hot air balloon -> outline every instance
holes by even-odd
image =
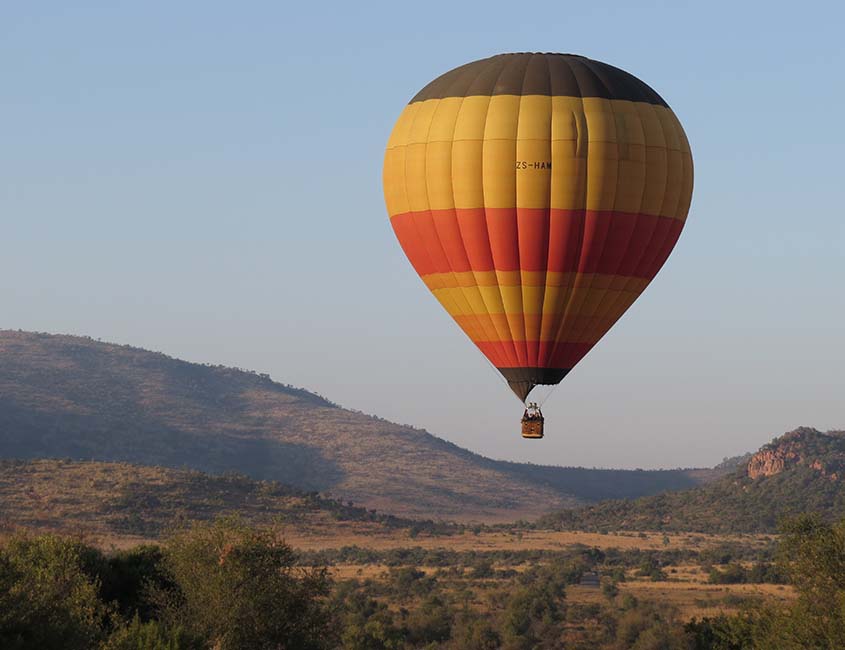
[[[518,53],[497,55],[458,67],[435,79],[414,96],[398,118],[387,144],[383,173],[385,201],[393,229],[410,262],[429,290],[504,378],[523,403],[535,386],[558,384],[635,301],[666,261],[684,226],[692,195],[693,167],[689,144],[677,116],[654,90],[631,74],[605,63],[572,54]],[[540,427],[523,427],[526,437],[543,437],[542,413],[530,402],[533,414]]]

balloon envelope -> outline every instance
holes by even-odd
[[[559,383],[633,303],[664,264],[683,228],[692,196],[693,168],[689,145],[679,121],[663,99],[642,81],[615,67],[573,54],[501,54],[456,68],[429,83],[408,104],[397,121],[387,145],[383,173],[385,200],[394,231],[411,264],[444,308],[497,369],[522,401],[535,385]]]

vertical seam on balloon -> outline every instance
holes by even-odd
[[[606,233],[603,239],[596,266],[597,269],[602,267],[601,262],[605,259],[607,239],[612,230],[617,210],[622,163],[620,139],[617,121],[617,112],[614,104],[613,93],[603,77],[589,62],[585,61],[585,66],[605,89],[609,98],[605,100],[610,108],[617,152],[613,202],[609,215],[605,218],[609,220]],[[573,328],[569,335],[570,342],[584,342],[595,344],[600,337],[591,336],[591,332],[595,328],[596,322],[603,312],[601,308],[609,288],[598,289],[600,297],[589,315],[579,314],[580,325]],[[589,297],[594,288],[596,272],[591,275],[586,291]],[[584,337],[589,337],[585,342]]]
[[[519,183],[518,173],[514,166],[511,170],[514,176],[514,200],[517,238],[516,246],[517,260],[520,282],[519,286],[520,306],[523,324],[523,344],[526,367],[531,367],[532,363],[529,353],[529,335],[525,301],[524,284],[525,277],[523,273],[520,242],[521,236],[520,230]],[[516,160],[519,147],[519,129],[522,113],[522,104],[525,93],[525,86],[531,62],[537,55],[531,55],[524,69],[517,113],[517,131],[514,143],[514,160]]]
[[[686,139],[679,120],[670,110],[668,114],[673,118],[669,122],[678,142],[678,149],[681,161],[681,182],[677,200],[671,213],[672,217],[677,219],[682,206],[686,203],[687,199],[683,196],[686,184],[687,176],[687,168],[689,165],[684,150],[684,143]],[[684,218],[683,223],[686,223]]]
[[[648,155],[649,145],[640,108],[637,108],[637,112],[644,136],[645,174],[642,194],[640,200],[637,215],[638,221],[643,215],[646,192],[650,184],[654,179],[649,179]],[[630,286],[634,281],[641,282],[641,278],[634,274],[628,276],[623,282],[620,295],[616,302],[626,293],[636,293],[636,297],[634,297],[607,329],[617,322],[638,297],[643,293],[651,279],[647,279],[646,284],[638,291]],[[654,232],[657,228],[661,217],[657,216],[654,221],[654,225],[648,237],[648,245],[643,247],[634,265],[635,270],[653,243]],[[650,103],[643,103],[642,106],[647,106],[659,123],[654,105]],[[663,177],[664,196],[668,185],[668,173]],[[630,248],[630,242],[625,252],[626,256]],[[620,262],[620,267],[624,259],[624,255]],[[617,275],[620,270],[617,266]]]
[[[519,356],[516,350],[516,343],[514,340],[514,333],[510,326],[510,320],[507,316],[507,311],[505,305],[504,296],[502,292],[496,267],[495,258],[493,254],[488,218],[488,213],[484,191],[484,150],[486,141],[485,137],[488,125],[493,93],[504,72],[508,67],[509,63],[505,63],[494,82],[490,95],[491,99],[488,103],[485,113],[484,129],[482,136],[482,147],[481,184],[482,202],[485,219],[484,219],[491,259],[493,263],[494,276],[496,280],[496,286],[499,293],[502,304],[505,324],[507,325],[510,337],[509,341],[513,354],[514,367],[519,367]]]
[[[607,317],[607,308],[603,315],[610,323],[606,329],[610,329],[624,314],[644,291],[648,283],[638,291],[630,286],[634,281],[641,282],[641,278],[635,275],[629,275],[624,281],[616,301],[611,307],[617,311],[619,303],[624,303],[624,294],[636,294],[611,323]],[[637,215],[637,221],[643,217],[646,193],[649,186],[655,180],[649,178],[648,156],[649,142],[645,136],[646,132],[644,123],[639,108],[637,108],[637,113],[644,135],[645,173],[643,187],[643,192],[640,198]],[[654,220],[654,224],[648,237],[647,244],[643,246],[635,262],[634,267],[638,266],[640,262],[653,243],[654,233],[659,223],[659,217]],[[621,260],[615,275],[619,274],[619,268],[630,250],[630,241]],[[648,106],[650,111],[654,114],[655,109],[654,105],[646,102],[643,106]],[[668,182],[668,178],[663,178],[664,193]]]
[[[551,342],[545,363],[546,367],[559,367],[553,360],[559,347],[559,340],[562,335],[572,297],[575,292],[579,275],[580,259],[583,254],[583,247],[585,234],[589,160],[589,127],[584,106],[583,90],[569,58],[563,58],[578,88],[578,99],[580,106],[580,113],[573,113],[578,134],[576,141],[576,161],[582,141],[584,143],[585,151],[583,166],[583,181],[584,185],[578,199],[583,202],[583,207],[574,209],[573,213],[581,215],[577,258],[571,281],[571,286],[566,288],[559,299],[555,311],[557,322]],[[578,120],[579,114],[584,120]],[[583,134],[581,127],[583,122]]]
[[[472,313],[484,336],[484,340],[493,342],[495,347],[499,349],[499,354],[503,353],[499,335],[492,318],[486,301],[479,287],[478,280],[469,258],[466,246],[457,216],[457,203],[454,191],[454,167],[453,163],[454,145],[454,135],[459,117],[467,96],[466,91],[461,98],[452,128],[452,133],[450,141],[450,191],[455,214],[455,219],[457,231],[475,283],[474,287],[459,287],[466,298],[467,294],[466,289],[474,290],[481,304],[485,305],[488,313],[481,315]],[[478,347],[477,342],[470,337],[473,343]],[[483,351],[482,355],[489,361]]]
[[[555,329],[555,323],[549,326],[544,325],[547,316],[551,318],[556,318],[558,302],[565,290],[562,282],[557,288],[561,292],[554,297],[555,303],[547,312],[546,305],[547,298],[552,299],[549,293],[549,270],[552,266],[551,232],[552,220],[552,209],[554,194],[554,172],[556,165],[560,165],[562,161],[554,159],[554,135],[555,123],[554,94],[552,100],[550,120],[550,144],[552,169],[549,186],[549,214],[547,236],[546,271],[542,298],[540,332],[538,337],[539,347],[543,348],[543,341],[547,340],[551,330]],[[538,355],[538,367],[548,367],[546,355]],[[551,70],[549,70],[550,82],[551,87]]]
[[[614,320],[603,332],[598,333],[608,313],[613,313],[618,303],[625,302],[622,300],[629,281],[625,281],[623,290],[617,292],[617,295],[606,302],[607,295],[610,289],[609,285],[604,288],[591,315],[575,336],[577,341],[589,336],[592,341],[597,342],[610,328],[616,321]],[[644,160],[644,172],[639,201],[632,230],[628,240],[618,260],[612,276],[617,276],[621,266],[631,247],[638,223],[641,217],[647,184],[647,164]],[[622,160],[618,151],[617,180],[617,189],[620,183],[619,171],[622,166]],[[605,255],[603,250],[599,260],[598,268],[602,268]],[[617,203],[615,199],[613,214],[617,213]],[[617,146],[619,142],[619,134],[617,129]],[[634,301],[630,301],[629,307]]]
[[[680,229],[677,236],[670,249],[664,254],[662,247],[666,245],[666,241],[672,238],[672,233],[668,230],[661,245],[658,257],[663,256],[653,273],[652,278],[656,276],[666,262],[684,227],[686,219],[682,220],[677,218],[681,205],[686,203],[687,199],[683,196],[685,188],[685,182],[688,164],[683,149],[683,143],[685,136],[682,139],[682,128],[680,122],[671,110],[667,108],[666,113],[669,118],[668,120],[678,142],[678,152],[680,157],[681,167],[681,175],[678,194],[672,210],[668,212],[673,220],[677,220],[680,224]],[[660,127],[664,129],[662,121]],[[689,193],[691,199],[691,187]]]
[[[666,182],[663,199],[658,214],[658,219],[674,219],[674,217],[665,215],[674,215],[677,208],[677,201],[673,210],[667,211],[669,191],[670,187],[669,182],[671,176],[669,164],[670,142],[668,137],[664,120],[659,117],[660,110],[654,109],[663,136],[667,154]],[[654,265],[659,258],[664,245],[671,236],[671,229],[667,229],[663,237],[654,248],[654,253],[640,262],[638,269],[640,275],[646,275],[649,283],[650,283],[665,263],[665,258],[653,272],[649,272],[649,266]],[[662,109],[671,119],[673,130],[676,119],[669,108]],[[679,200],[681,192],[679,188],[677,200]],[[683,177],[683,166],[680,173]]]
[[[522,323],[522,341],[518,342],[511,326],[511,319],[506,307],[506,318],[508,322],[509,329],[511,329],[513,345],[517,354],[517,366],[528,367],[528,351],[527,334],[525,326],[524,301],[523,296],[520,243],[517,176],[515,166],[511,170],[514,179],[513,188],[513,212],[516,237],[515,249],[516,253],[516,268],[518,272],[519,280],[518,292],[519,298],[518,308]],[[521,89],[517,104],[516,121],[516,130],[513,141],[513,159],[516,160],[518,147],[519,117],[521,112],[522,94]],[[520,346],[524,353],[523,357],[524,363],[520,363],[520,357],[518,352]],[[523,88],[528,67],[527,63],[523,71]]]
[[[460,285],[455,271],[452,265],[452,261],[447,253],[438,229],[435,223],[435,217],[432,210],[428,179],[429,175],[428,170],[428,147],[430,143],[430,133],[438,111],[443,106],[443,99],[439,99],[428,125],[425,140],[426,153],[425,160],[425,167],[423,176],[425,184],[426,198],[428,206],[428,211],[432,220],[432,226],[435,236],[450,270],[451,274],[456,286],[459,290],[458,295],[463,301],[463,306],[466,307],[465,312],[481,331],[487,331],[481,323],[479,318],[474,312],[472,308],[472,304],[468,298],[464,287]],[[450,161],[450,183],[451,181],[451,159]],[[469,339],[474,342],[473,338],[467,334]],[[454,320],[454,315],[450,314]]]
[[[668,159],[668,145],[665,133],[658,113],[662,110],[668,110],[651,104],[647,104],[656,122],[660,127],[663,138],[663,146],[666,153],[667,164],[663,180],[663,197],[661,200],[661,205],[655,216],[654,227],[651,234],[649,247],[644,249],[634,265],[634,269],[631,276],[626,281],[623,287],[626,291],[634,278],[641,280],[643,275],[640,270],[644,259],[647,259],[647,253],[663,244],[657,245],[653,242],[654,232],[658,227],[662,218],[662,204],[665,199],[669,185]],[[646,285],[639,291],[638,296],[643,293],[653,278],[645,277]],[[639,210],[642,212],[642,202]],[[647,144],[646,152],[648,151],[648,142]]]
[[[409,141],[405,146],[405,157],[403,163],[403,189],[405,193],[409,211],[414,216],[410,220],[418,241],[422,244],[421,248],[424,250],[432,268],[436,268],[433,262],[432,252],[426,244],[425,239],[421,236],[419,228],[417,224],[417,218],[411,205],[408,193],[408,175],[407,171],[408,153],[408,149],[410,142],[410,135],[412,132],[421,111],[417,109],[412,118],[408,129],[409,137]],[[446,305],[442,305],[450,317],[454,319]],[[433,297],[439,302],[441,302],[436,294],[432,293]],[[450,303],[455,304],[450,296]]]
[[[607,242],[614,226],[620,192],[620,181],[622,166],[620,138],[616,109],[612,99],[613,93],[601,75],[588,61],[585,65],[604,88],[609,98],[605,100],[610,110],[610,122],[613,126],[616,151],[616,169],[610,213],[607,217],[608,221],[607,228],[598,249],[596,264],[596,269],[601,268],[601,262],[605,259]],[[597,272],[589,274],[590,278],[586,290],[586,298],[593,300],[593,291],[598,290],[600,298],[596,300],[596,306],[588,313],[578,313],[579,322],[569,334],[570,342],[583,342],[594,344],[598,341],[594,336],[585,342],[584,338],[590,335],[597,310],[607,293],[607,289],[595,288]]]
[[[666,156],[666,166],[664,184],[664,189],[660,204],[656,212],[656,228],[662,219],[666,219],[666,202],[670,189],[670,156],[671,150],[664,123],[660,113],[666,112],[670,112],[668,108],[657,107],[653,106],[652,111],[661,133],[663,137],[664,148]],[[657,273],[648,273],[648,266],[653,263],[665,241],[667,235],[665,233],[660,242],[656,242],[649,255],[644,254],[638,262],[635,269],[638,276],[644,276],[649,283]]]
[[[577,271],[572,271],[569,286],[561,285],[561,290],[554,303],[552,310],[554,323],[549,330],[551,336],[546,339],[550,342],[543,363],[545,367],[555,367],[551,362],[552,353],[555,348],[557,338],[561,330],[567,304],[575,287],[575,281],[577,277]],[[582,131],[588,134],[586,130],[586,118],[583,119],[584,128],[580,127],[583,120],[579,120],[579,115],[571,111],[570,116],[574,123],[578,134],[575,141],[576,154],[573,159],[579,161],[578,154],[579,144],[582,140]],[[579,241],[583,238],[583,217],[584,210],[576,207],[570,210],[569,218],[576,220],[579,224]],[[583,164],[583,173],[576,182],[576,190],[579,190],[579,199],[585,196],[586,190],[586,170],[587,162],[585,156]],[[578,98],[581,103],[583,108],[583,101]],[[564,270],[563,273],[571,273]],[[578,246],[580,250],[581,241]],[[583,183],[583,187],[579,186]]]
[[[492,330],[494,337],[487,336],[487,341],[492,343],[498,351],[500,361],[509,362],[510,356],[508,346],[501,340],[504,332],[500,332],[491,314],[490,304],[484,292],[481,291],[477,273],[470,262],[470,268],[480,300],[487,311],[486,317]],[[469,84],[461,100],[456,117],[455,128],[469,92],[479,75],[477,74]],[[454,165],[450,165],[452,183],[451,183],[453,202],[456,207],[456,221],[457,219],[457,202],[454,190]],[[468,258],[469,256],[463,236],[463,232],[458,221],[458,228],[461,241]],[[450,155],[454,158],[454,130],[450,148]],[[482,354],[494,369],[497,368],[482,351]],[[489,249],[489,233],[487,233],[485,215],[485,233],[487,237],[487,244]],[[483,160],[483,141],[482,143],[482,162]],[[504,306],[502,302],[502,310],[504,314]],[[495,276],[495,266],[492,270]],[[481,181],[483,187],[483,175]],[[497,375],[501,376],[497,369]]]
[[[543,272],[542,291],[539,302],[540,310],[537,337],[537,350],[536,367],[546,367],[545,360],[541,359],[543,324],[545,309],[545,302],[548,284],[551,243],[552,201],[554,179],[553,175],[554,165],[553,154],[554,150],[553,141],[553,131],[554,109],[552,76],[550,60],[548,56],[543,57],[547,72],[549,93],[549,120],[548,124],[549,160],[552,165],[549,175],[548,192],[548,204],[547,208],[545,236],[546,261],[545,268]]]
[[[408,177],[407,173],[408,149],[408,140],[403,146],[404,152],[402,170],[402,187],[409,213],[413,214],[408,193]],[[419,233],[415,218],[409,219],[417,238],[417,241],[424,242]],[[429,262],[431,268],[434,268],[433,260],[427,246],[421,246]],[[419,113],[419,109],[417,109],[411,119],[408,129],[409,138],[415,121]],[[424,280],[420,279],[425,285]]]
[[[686,151],[681,153],[686,153],[685,163],[688,167],[688,175],[687,196],[684,202],[683,209],[685,226],[690,210],[694,187],[694,163],[690,144],[679,118],[673,113],[677,122],[677,127],[680,131],[683,138],[683,142],[686,146]]]
[[[478,178],[482,196],[481,209],[484,216],[484,232],[492,267],[491,271],[495,280],[496,292],[498,296],[498,304],[501,308],[502,319],[504,327],[501,331],[495,320],[491,317],[491,321],[496,331],[497,336],[496,340],[503,354],[503,358],[510,367],[518,366],[518,357],[514,348],[513,337],[507,317],[504,302],[504,298],[498,280],[487,221],[487,215],[483,191],[484,179],[483,169],[484,131],[480,141],[481,149],[480,172]],[[485,111],[485,130],[494,88],[498,80],[507,66],[507,61],[504,61],[487,96],[487,105]],[[482,293],[482,299],[489,312],[490,306],[485,294]],[[490,57],[494,59],[499,57]]]
[[[554,175],[550,169],[547,190],[548,197],[545,222],[545,254],[546,264],[543,272],[542,291],[539,302],[540,310],[537,335],[537,348],[536,367],[546,367],[540,357],[540,350],[542,346],[543,320],[546,293],[548,284],[549,258],[551,243],[551,212]],[[551,67],[548,56],[544,56],[543,60],[546,66],[549,91],[548,108],[549,112],[548,123],[549,162],[553,163],[553,127],[554,105],[552,97],[552,78]]]
[[[578,290],[575,286],[582,274],[580,270],[585,251],[584,246],[586,237],[588,194],[589,190],[589,155],[590,149],[589,122],[586,118],[586,112],[584,104],[583,90],[572,66],[572,62],[567,60],[576,82],[581,101],[581,105],[584,116],[585,131],[586,135],[585,178],[584,206],[583,211],[583,225],[580,232],[579,251],[575,274],[573,280],[573,288],[569,293],[550,356],[550,362],[553,361],[560,347],[561,340],[573,301],[574,297],[578,294]],[[571,368],[575,363],[569,363]],[[554,364],[558,366],[562,364]]]
[[[604,257],[608,239],[614,224],[619,190],[621,166],[619,139],[616,117],[612,102],[608,98],[607,102],[610,108],[611,120],[613,126],[616,149],[616,172],[614,182],[612,186],[612,197],[610,213],[608,217],[608,225],[601,238],[600,244],[592,242],[597,251],[596,268],[600,268],[600,262]],[[580,326],[577,320],[569,337],[572,343],[581,342],[582,337],[590,331],[587,327],[592,319],[594,311],[588,314],[584,314],[582,302],[581,311],[578,315]],[[584,300],[592,299],[595,288],[597,272],[587,274],[589,278],[584,291]],[[607,290],[598,289],[602,298]],[[589,68],[600,82],[604,83],[591,68]],[[588,341],[589,344],[597,341]]]

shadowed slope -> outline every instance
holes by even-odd
[[[12,458],[62,457],[191,468],[213,473],[238,472],[254,478],[276,480],[302,489],[323,491],[379,510],[416,516],[490,520],[529,517],[597,498],[637,495],[695,485],[700,479],[687,471],[636,472],[558,468],[492,461],[422,431],[342,408],[310,392],[273,382],[268,376],[225,367],[193,364],[141,349],[98,342],[88,338],[4,331],[0,333],[0,456]]]

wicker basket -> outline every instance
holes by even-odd
[[[532,439],[539,439],[543,438],[544,432],[544,419],[541,417],[537,418],[522,418],[522,437]]]

